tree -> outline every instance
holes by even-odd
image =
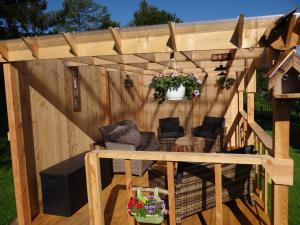
[[[112,21],[109,13],[106,7],[98,4],[92,0],[64,0],[63,5],[63,10],[56,12],[58,18],[58,22],[55,31],[61,32],[84,31],[109,28],[107,27],[111,26],[117,26],[121,25],[118,22]]]
[[[47,7],[47,0],[0,0],[0,39],[4,39],[15,38],[22,36],[30,36],[44,33],[48,31],[50,13],[46,13],[45,11]]]
[[[164,10],[160,10],[156,7],[148,4],[147,0],[142,0],[140,4],[140,8],[134,13],[134,18],[131,20],[130,25],[131,26],[151,25],[158,24],[165,24],[169,21],[172,21],[177,23],[182,22],[181,19],[174,14],[168,12]]]

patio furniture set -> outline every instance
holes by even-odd
[[[159,120],[158,139],[156,137],[154,132],[149,132],[139,131],[136,125],[131,120],[123,120],[104,127],[99,128],[103,139],[93,145],[100,145],[107,150],[143,151],[221,152],[225,151],[224,144],[225,131],[223,118],[205,117],[204,121],[202,125],[193,129],[191,133],[195,136],[188,135],[186,136],[183,128],[179,122],[179,118],[165,118]],[[70,216],[87,203],[86,183],[80,181],[85,181],[84,162],[84,154],[77,156],[53,166],[41,172],[42,187],[43,193],[43,205],[44,213],[65,216]],[[175,190],[176,222],[180,223],[183,218],[213,207],[215,206],[214,164],[209,163],[205,164],[178,163],[175,175]],[[251,175],[252,166],[245,165],[225,164],[222,166],[223,186],[223,202],[225,203],[236,198],[243,196],[247,196],[251,198],[253,194],[253,179]],[[167,178],[166,171],[162,170],[154,160],[132,160],[132,175],[142,176],[147,170],[149,175],[149,188],[155,188],[167,189]],[[102,186],[104,188],[110,184],[114,173],[125,173],[125,169],[124,160],[116,159],[100,159]],[[235,150],[236,153],[245,153],[244,149]],[[255,153],[252,148],[248,153]]]

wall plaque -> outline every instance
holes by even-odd
[[[73,110],[74,112],[78,112],[81,111],[81,106],[80,89],[80,81],[78,67],[69,67],[70,73],[71,71],[72,81],[72,98]]]

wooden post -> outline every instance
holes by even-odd
[[[222,171],[221,164],[215,164],[215,170],[214,168],[215,176],[215,190],[216,208],[216,223],[217,225],[221,225],[223,224],[223,220],[222,203]]]
[[[247,77],[247,86],[246,90],[247,94],[247,117],[248,123],[254,122],[254,95],[256,91],[256,69],[255,71],[254,69],[253,74],[248,74]],[[254,144],[254,138],[253,134],[248,133],[247,136],[248,137],[247,144]],[[247,131],[250,132],[251,132],[251,128],[248,127]],[[253,63],[255,63],[254,61]]]
[[[132,167],[131,160],[125,160],[125,169],[126,183],[126,187],[128,195],[128,199],[133,196],[132,187]],[[130,215],[128,213],[128,224],[130,225],[134,225],[135,223],[135,222],[134,218]]]
[[[277,159],[289,159],[289,139],[290,135],[289,134],[290,123],[289,119],[290,119],[289,115],[290,111],[289,102],[285,102],[275,99],[274,98],[272,102],[273,118],[273,156]],[[273,194],[273,225],[288,225],[288,186],[273,184],[272,183]]]
[[[102,67],[98,67],[98,69],[100,76],[100,84],[102,88],[100,89],[101,93],[101,105],[104,110],[104,117],[103,119],[104,125],[109,125],[111,122],[110,102],[109,99],[109,86],[108,75],[104,68]]]
[[[244,74],[243,77],[241,79],[240,83],[238,87],[238,110],[240,111],[244,111],[244,85],[245,87],[244,82],[245,84]],[[242,137],[246,136],[245,135],[243,127],[244,124],[243,123],[244,119],[243,118],[239,121],[238,132],[239,138],[238,142],[238,146],[241,147],[243,146],[243,142]]]
[[[31,224],[31,218],[30,199],[29,195],[27,174],[26,163],[26,158],[24,142],[23,124],[22,117],[21,101],[20,90],[21,89],[20,85],[19,74],[16,68],[11,64],[4,64],[4,73],[7,107],[9,128],[11,149],[11,153],[13,173],[17,212],[18,222],[19,225],[27,225]]]
[[[88,198],[89,211],[90,221],[90,225],[105,225],[104,214],[104,206],[102,196],[101,172],[100,169],[100,161],[96,152],[90,152],[86,154],[85,160],[86,178],[87,182]]]
[[[174,163],[172,162],[167,162],[167,171],[168,187],[169,197],[168,195],[169,203],[169,224],[172,225],[176,225],[175,205],[175,194],[174,177]]]

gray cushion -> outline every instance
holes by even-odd
[[[129,144],[133,145],[137,148],[139,148],[142,144],[142,139],[139,131],[135,124],[126,124],[128,125],[118,126],[108,134],[106,138],[106,142],[113,142],[125,144]]]
[[[156,137],[154,132],[141,132],[142,140],[142,144],[140,148],[136,150],[145,151],[155,151],[159,149],[160,147],[159,143]]]
[[[103,127],[99,127],[99,129],[101,133],[102,137],[104,141],[110,141],[106,138],[109,138],[106,136],[118,126],[121,126],[130,124],[134,124],[133,121],[129,120],[122,120],[124,121],[119,121],[107,126]]]

